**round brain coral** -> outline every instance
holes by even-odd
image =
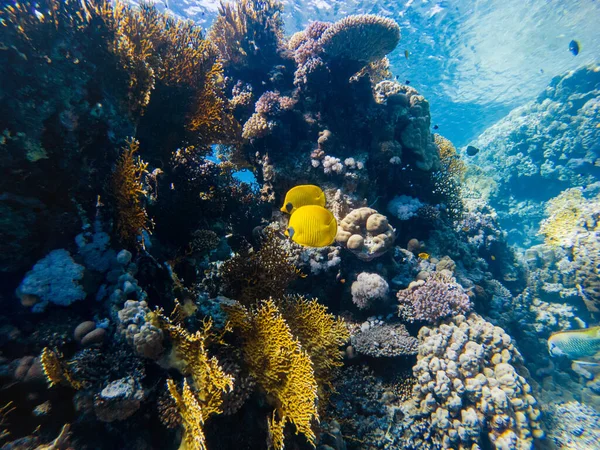
[[[400,40],[400,28],[395,21],[376,15],[351,15],[337,22],[326,29],[318,42],[326,53],[333,57],[369,63],[382,58],[393,50],[398,44]]]

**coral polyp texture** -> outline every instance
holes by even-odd
[[[435,444],[445,448],[471,449],[483,443],[483,437],[486,433],[492,445],[498,449],[532,449],[535,440],[545,436],[540,424],[541,414],[530,385],[527,380],[528,374],[520,354],[516,349],[511,338],[502,329],[491,324],[475,313],[467,317],[460,315],[434,329],[423,327],[419,333],[420,344],[417,363],[412,369],[418,381],[414,388],[414,396],[408,409],[415,419],[426,417],[431,421],[431,429],[426,431]]]
[[[388,222],[387,218],[371,208],[365,207],[353,210],[339,223],[336,241],[341,244],[360,259],[367,261],[371,260],[380,256],[390,249],[393,245],[396,237],[394,230]]]
[[[448,270],[442,270],[438,272],[433,272],[427,279],[411,282],[407,289],[398,291],[397,296],[400,304],[398,308],[400,318],[410,321],[423,321],[434,323],[443,318],[468,312],[472,306],[470,299]]]
[[[320,38],[319,45],[323,48],[324,52],[334,58],[340,58],[367,63],[380,59],[395,49],[400,40],[400,28],[395,21],[381,16],[364,14],[346,17],[327,28]]]

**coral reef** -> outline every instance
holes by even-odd
[[[66,306],[70,305],[72,302],[84,299],[87,295],[80,283],[84,275],[84,267],[75,262],[68,251],[63,249],[58,249],[51,252],[35,264],[31,271],[26,274],[16,292],[24,306],[32,306],[33,311],[42,312],[49,303]]]
[[[382,321],[375,318],[371,318],[360,325],[360,330],[353,334],[351,340],[352,345],[358,353],[375,357],[392,357],[413,355],[417,354],[418,348],[418,340],[410,335],[403,324],[387,324]]]
[[[315,379],[311,360],[308,354],[292,334],[289,327],[272,300],[264,301],[255,309],[249,310],[240,305],[229,309],[228,313],[233,327],[240,330],[244,338],[243,353],[251,373],[258,383],[274,401],[272,417],[268,418],[269,431],[273,447],[281,450],[284,446],[284,428],[288,422],[294,425],[297,433],[302,433],[314,447],[316,437],[311,427],[312,422],[319,418],[316,407],[317,393],[317,383]]]
[[[389,224],[386,217],[380,214],[374,209],[365,207],[353,210],[339,223],[336,241],[352,252],[361,260],[369,261],[382,255],[392,247],[396,237],[394,229]]]
[[[389,291],[389,286],[385,279],[376,273],[371,273],[363,272],[358,275],[356,281],[353,282],[351,287],[352,301],[359,309],[366,309],[371,307],[375,303],[387,300]]]
[[[237,255],[222,264],[219,271],[222,282],[224,294],[243,303],[251,303],[271,297],[282,297],[289,283],[301,276],[301,272],[291,263],[291,255],[287,253],[276,238],[273,230],[266,231],[266,235],[259,249],[250,253]]]
[[[137,236],[143,236],[142,231],[149,232],[151,223],[143,203],[143,199],[146,194],[142,180],[148,166],[139,157],[135,158],[135,154],[139,151],[139,142],[131,139],[124,148],[113,174],[111,182],[111,192],[115,199],[115,229],[122,242],[130,245],[135,244]]]
[[[600,131],[596,126],[598,119],[598,98],[600,94],[600,73],[593,64],[556,76],[536,99],[511,111],[507,116],[489,128],[470,144],[480,150],[470,161],[479,167],[477,186],[493,183],[497,188],[490,191],[490,203],[498,212],[501,224],[506,227],[509,234],[509,241],[525,245],[539,242],[536,235],[544,203],[567,188],[591,185],[597,181],[600,171],[596,164]]]
[[[397,296],[400,304],[398,308],[399,316],[405,320],[411,321],[425,321],[431,323],[435,323],[443,318],[468,312],[472,306],[470,299],[464,292],[463,288],[459,285],[448,270],[435,271],[426,279],[412,282],[407,289],[398,291]]]
[[[414,389],[415,398],[411,400],[414,410],[410,413],[416,417],[429,417],[431,422],[430,438],[436,443],[444,447],[469,448],[482,442],[482,435],[486,432],[494,447],[500,449],[512,449],[533,448],[533,441],[545,435],[540,427],[540,412],[530,386],[526,379],[527,373],[519,353],[515,348],[510,337],[500,328],[472,313],[469,317],[459,316],[441,325],[438,329],[422,328],[419,333],[420,341],[418,359],[413,371],[418,381]]]

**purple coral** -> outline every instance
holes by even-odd
[[[267,116],[275,116],[279,115],[283,112],[292,109],[295,104],[295,100],[290,97],[282,96],[277,92],[267,91],[259,98],[255,105],[255,112]]]
[[[408,321],[423,321],[434,323],[443,318],[466,313],[471,309],[472,303],[462,288],[451,275],[449,271],[443,270],[439,272],[435,272],[425,281],[421,280],[411,283],[408,288],[398,292],[397,297],[399,301],[399,316]]]

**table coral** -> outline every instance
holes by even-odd
[[[329,56],[368,63],[381,59],[395,48],[400,40],[400,28],[395,21],[381,16],[364,14],[366,15],[351,15],[335,23],[324,31],[318,43]]]
[[[382,255],[392,247],[395,239],[395,231],[389,224],[386,217],[380,214],[376,210],[366,207],[353,210],[339,223],[336,241],[352,252],[360,259],[365,261],[369,261]]]
[[[418,381],[414,389],[411,401],[411,415],[416,418],[427,417],[431,423],[431,438],[444,448],[470,449],[482,442],[482,436],[485,432],[496,449],[533,449],[534,439],[544,436],[540,426],[540,412],[530,386],[525,377],[529,374],[524,367],[522,358],[509,336],[500,328],[494,326],[475,313],[467,317],[461,315],[445,322],[437,328],[423,327],[419,333],[419,355],[413,371]]]

